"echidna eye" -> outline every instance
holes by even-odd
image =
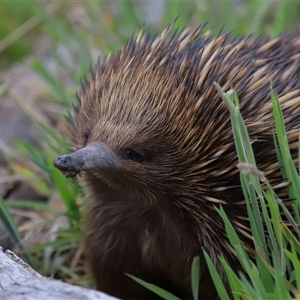
[[[89,138],[89,136],[88,132],[84,132],[82,133],[83,143],[85,147]]]
[[[126,158],[130,160],[137,161],[135,162],[140,162],[140,163],[144,161],[146,158],[144,154],[142,152],[138,151],[131,150],[126,152]]]

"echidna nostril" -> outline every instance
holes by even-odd
[[[73,161],[71,156],[67,155],[65,155],[58,157],[54,162],[54,166],[60,170],[63,171],[69,171],[73,169],[74,167]]]

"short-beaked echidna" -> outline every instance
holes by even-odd
[[[129,40],[124,48],[96,65],[91,71],[79,94],[80,102],[75,110],[71,132],[74,152],[56,159],[55,166],[71,178],[82,172],[88,201],[84,233],[85,253],[98,289],[124,299],[155,299],[155,295],[133,281],[125,274],[130,274],[164,289],[183,299],[192,299],[190,274],[192,261],[195,256],[200,256],[201,266],[200,291],[201,299],[209,299],[217,297],[202,251],[207,251],[218,269],[222,269],[218,256],[224,255],[233,268],[239,268],[234,252],[227,238],[223,221],[215,209],[221,205],[248,249],[252,247],[246,208],[239,177],[238,162],[232,131],[229,112],[213,84],[217,82],[224,91],[234,88],[239,98],[241,111],[249,133],[258,166],[274,185],[281,182],[280,168],[277,162],[273,139],[274,125],[270,92],[270,82],[279,99],[285,119],[285,123],[293,158],[297,159],[298,136],[300,125],[300,38],[282,35],[272,39],[266,37],[234,39],[229,35],[218,34],[215,38],[201,32],[203,25],[194,31],[187,30],[169,35],[171,25],[161,35],[154,37],[147,32]]]

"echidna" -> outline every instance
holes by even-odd
[[[187,30],[169,35],[171,25],[156,38],[147,32],[130,39],[124,48],[98,64],[91,71],[79,95],[80,102],[75,110],[72,131],[73,153],[56,158],[54,165],[68,176],[73,177],[82,173],[88,202],[84,233],[85,253],[98,289],[124,299],[156,299],[154,294],[133,281],[125,274],[130,274],[169,291],[182,299],[191,299],[190,269],[193,258],[200,255],[201,264],[200,299],[215,299],[217,295],[203,256],[203,250],[209,253],[221,274],[222,270],[218,257],[223,254],[234,269],[239,268],[234,252],[226,236],[224,224],[214,207],[221,205],[248,249],[253,248],[248,227],[247,214],[239,177],[238,163],[228,111],[212,83],[217,82],[224,91],[234,87],[240,101],[240,108],[248,129],[258,166],[273,184],[281,181],[280,168],[277,162],[273,139],[274,126],[270,92],[270,81],[281,102],[293,159],[297,159],[297,142],[300,125],[300,38],[283,35],[273,39],[266,37],[235,39],[228,34],[214,37],[201,33],[203,26],[194,31]]]

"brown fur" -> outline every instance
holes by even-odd
[[[228,110],[213,85],[214,81],[220,84],[224,91],[234,87],[239,97],[241,110],[249,132],[259,168],[264,171],[274,185],[282,180],[274,149],[272,136],[274,129],[270,92],[270,79],[283,108],[292,154],[296,161],[299,125],[300,97],[300,39],[284,36],[273,39],[264,37],[235,40],[226,35],[213,38],[200,34],[202,27],[195,31],[187,31],[167,38],[168,28],[158,38],[151,38],[148,33],[139,35],[136,41],[131,39],[125,47],[91,70],[90,77],[83,85],[79,98],[81,102],[75,110],[73,131],[73,150],[77,150],[94,141],[103,142],[121,158],[116,169],[83,174],[88,203],[84,234],[85,252],[98,289],[124,299],[155,299],[155,295],[133,282],[125,273],[131,274],[165,289],[184,299],[192,299],[190,275],[191,265],[194,256],[200,256],[201,266],[200,299],[213,299],[217,296],[202,253],[203,249],[207,251],[220,271],[223,272],[217,256],[224,255],[234,268],[239,268],[226,236],[223,222],[213,207],[222,205],[248,249],[252,248],[246,210],[236,165],[238,161],[235,149]],[[132,149],[143,153],[146,158],[143,162],[126,159],[126,153]]]

